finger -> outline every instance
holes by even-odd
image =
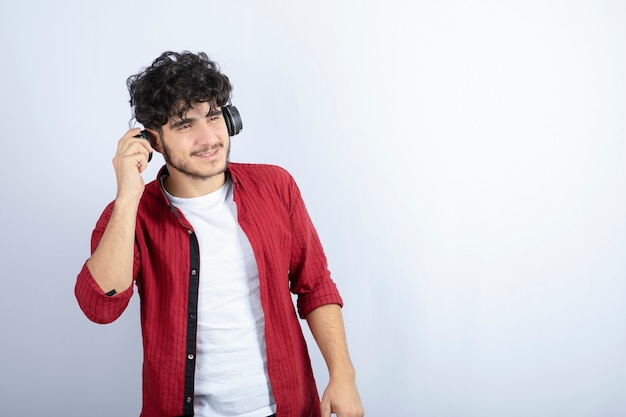
[[[137,128],[128,130],[125,135],[118,141],[117,154],[124,154],[133,153],[132,151],[139,145],[144,148],[148,151],[148,153],[153,151],[150,141],[140,136],[141,129]]]
[[[135,167],[141,172],[147,168],[148,162],[146,155],[142,152],[131,155],[129,155],[128,158],[129,164],[134,164]]]
[[[134,153],[122,155],[116,155],[112,161],[116,171],[121,173],[126,171],[130,169],[135,169],[139,171],[139,173],[143,172],[147,168],[148,162],[148,153],[144,150],[142,151],[138,151]]]
[[[149,162],[153,149],[151,145],[148,141],[143,138],[139,139],[137,140],[139,140],[138,144],[140,147],[138,151],[140,153],[145,154],[146,158],[146,162]],[[137,142],[133,142],[133,144],[135,143]]]
[[[136,165],[143,158],[147,164],[149,160],[152,149],[148,142],[144,139],[132,138],[126,138],[121,141],[116,154],[115,159],[130,159],[134,158]]]
[[[331,415],[331,407],[330,403],[326,401],[322,401],[321,406],[321,416],[324,417],[330,417]]]
[[[136,166],[139,172],[140,173],[141,173],[146,169],[148,164],[147,161],[142,161],[144,160],[137,162],[137,164]]]
[[[117,153],[120,153],[121,149],[126,147],[129,140],[139,134],[141,130],[140,128],[134,128],[129,130],[118,140]]]

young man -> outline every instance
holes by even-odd
[[[118,318],[127,306],[135,283],[140,297],[144,355],[142,417],[180,416],[299,417],[320,416],[359,417],[364,414],[355,383],[354,371],[347,350],[341,312],[342,300],[328,271],[325,255],[295,182],[287,172],[276,166],[229,163],[230,137],[241,128],[237,110],[228,105],[232,91],[229,80],[205,54],[165,52],[140,74],[129,77],[128,86],[136,118],[146,129],[150,140],[139,137],[140,129],[131,129],[121,138],[113,161],[118,189],[116,198],[103,212],[92,235],[92,253],[77,278],[75,293],[80,307],[90,320],[106,324]],[[330,380],[320,403],[305,342],[295,312],[290,291],[297,294],[298,314],[307,321],[329,369]],[[153,150],[162,154],[166,163],[155,180],[145,185],[142,176]]]

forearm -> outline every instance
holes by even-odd
[[[342,315],[340,306],[336,304],[329,304],[317,308],[311,311],[306,317],[307,322],[325,361],[331,378],[354,379],[355,372],[349,356],[348,351]]]
[[[128,200],[117,199],[110,219],[97,247],[87,262],[87,266],[94,279],[105,293],[115,290],[118,294],[132,285],[133,277],[134,243],[138,201],[132,199]]]
[[[348,352],[340,305],[330,304],[313,309],[306,317],[307,322],[327,364],[330,376],[329,383],[322,397],[320,407],[322,417],[330,417],[332,412],[338,417],[363,417],[364,413],[363,407],[356,387],[355,374]]]

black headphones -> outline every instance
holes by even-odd
[[[221,107],[222,112],[227,128],[229,136],[234,136],[238,134],[243,128],[242,120],[239,112],[235,106],[231,105],[225,105]],[[140,137],[146,139],[152,144],[150,136],[146,130],[142,130],[136,137]],[[151,151],[148,158],[148,162],[150,162],[152,158],[152,153]]]
[[[235,106],[231,105],[225,105],[221,107],[221,108],[227,127],[229,135],[230,137],[237,135],[243,129],[242,120],[239,112]]]

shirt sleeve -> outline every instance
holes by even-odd
[[[332,279],[328,268],[326,256],[316,230],[306,209],[305,205],[295,181],[291,179],[289,192],[290,196],[290,220],[292,231],[292,250],[290,264],[290,271],[291,291],[297,295],[297,303],[298,313],[301,318],[305,318],[308,313],[320,306],[330,304],[337,304],[343,307],[343,302],[336,285]]]
[[[133,292],[133,285],[122,292],[112,295],[107,295],[94,279],[85,262],[77,278],[74,291],[79,305],[84,314],[92,321],[98,323],[103,324],[112,322],[118,318],[127,307]],[[113,202],[104,211],[98,221],[92,234],[91,243],[91,254],[95,251],[106,228],[112,212]],[[135,271],[137,268],[137,250],[135,250]]]

